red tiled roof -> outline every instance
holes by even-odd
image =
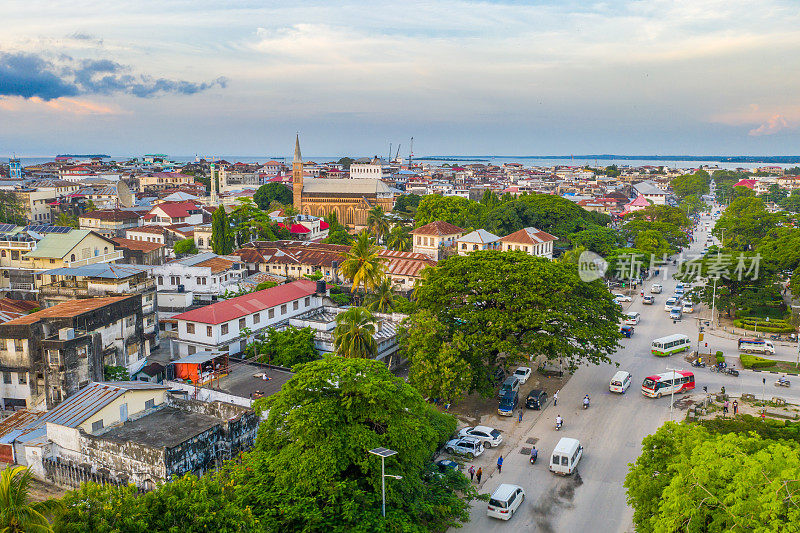
[[[457,234],[466,232],[465,230],[459,227],[444,221],[436,221],[422,226],[412,231],[411,234],[428,235],[436,235],[436,236]]]
[[[139,217],[138,213],[131,211],[125,211],[118,209],[105,209],[101,210],[96,210],[78,215],[80,219],[95,219],[110,222],[117,222],[130,221],[134,220],[138,221]]]
[[[273,307],[314,294],[316,290],[316,281],[302,279],[297,281],[256,292],[236,297],[176,315],[172,318],[176,320],[182,320],[207,324],[219,324],[240,318],[247,315]]]
[[[757,182],[757,180],[751,179],[743,179],[736,183],[734,186],[743,186],[752,189],[754,188]]]
[[[186,217],[190,216],[189,211],[195,211],[199,210],[198,205],[193,202],[187,201],[183,201],[179,202],[166,202],[156,205],[146,216],[151,217],[158,208],[168,216],[172,218]]]
[[[502,242],[506,242],[530,244],[539,244],[558,240],[558,238],[550,234],[532,227],[527,227],[499,239]]]
[[[328,223],[324,221],[320,221],[320,229],[321,231],[327,229],[329,229],[329,225]]]
[[[293,224],[290,229],[290,233],[301,234],[309,233],[312,231],[301,224]],[[286,227],[284,223],[281,222],[276,224],[276,225],[286,229]]]
[[[111,239],[115,244],[115,248],[121,248],[140,251],[148,253],[165,246],[164,244],[139,240],[134,240],[123,238],[113,238]]]

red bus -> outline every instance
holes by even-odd
[[[644,379],[642,387],[642,394],[649,397],[659,398],[663,395],[692,391],[695,387],[695,378],[693,372],[687,371],[671,371],[665,373],[649,376]]]

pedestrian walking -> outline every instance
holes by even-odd
[[[554,407],[557,406],[558,394],[560,389],[556,391],[553,397],[553,405]]]
[[[503,457],[502,455],[498,458],[497,463],[498,473],[501,473],[502,471]]]
[[[727,400],[726,399],[723,405],[723,414],[726,415],[728,414],[729,408],[729,401]]]
[[[735,417],[738,413],[738,401],[736,400],[734,400],[732,405],[733,407],[733,414]]]
[[[470,476],[470,481],[472,482],[474,479],[475,474],[475,470],[474,465],[471,465],[469,469],[468,468],[468,472]]]
[[[483,468],[479,467],[476,473],[476,475],[477,483],[480,484],[482,475],[482,469]]]
[[[523,411],[524,410],[520,409],[519,414],[518,422],[521,423],[523,419]]]
[[[724,386],[721,387],[721,392],[724,398],[726,391]]]

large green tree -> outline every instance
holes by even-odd
[[[428,310],[422,310],[404,321],[401,342],[405,355],[411,362],[409,375],[410,383],[426,397],[439,398],[449,403],[455,403],[464,397],[469,390],[472,382],[472,373],[468,360],[468,347],[462,333],[456,333],[450,341],[448,328]]]
[[[260,186],[253,195],[253,200],[261,210],[267,210],[272,202],[276,201],[283,205],[287,205],[293,203],[293,198],[292,191],[282,183],[273,182]]]
[[[486,207],[478,202],[455,196],[442,196],[433,194],[422,197],[415,214],[415,223],[417,227],[436,221],[444,221],[466,229],[481,227]]]
[[[254,357],[262,362],[291,368],[298,364],[316,360],[319,356],[314,344],[315,336],[315,331],[311,327],[301,328],[290,326],[284,330],[270,329],[268,334],[263,335],[257,334],[251,343],[247,344],[246,351],[248,358]]]
[[[672,179],[670,182],[670,186],[677,197],[681,199],[691,196],[700,197],[709,192],[711,179],[707,172],[701,170],[691,174],[682,175]]]
[[[268,409],[267,419],[260,427],[255,449],[229,468],[240,504],[252,509],[265,531],[426,532],[443,531],[468,520],[469,502],[477,493],[463,475],[456,473],[440,476],[425,476],[432,455],[456,429],[455,418],[439,412],[425,402],[415,389],[391,373],[382,362],[363,359],[344,359],[331,357],[303,365],[281,391],[257,403],[258,409]],[[385,460],[386,473],[403,477],[386,480],[386,518],[381,518],[381,460],[367,451],[379,447],[385,447],[398,452]]]
[[[688,195],[681,200],[679,207],[688,215],[694,215],[707,210],[708,206],[696,195]]]
[[[428,310],[447,327],[446,341],[451,342],[457,333],[461,333],[469,349],[464,355],[473,373],[470,389],[487,394],[492,390],[491,377],[497,367],[525,360],[532,356],[542,355],[550,359],[562,358],[574,365],[609,361],[618,346],[618,323],[622,313],[601,279],[588,283],[580,281],[576,265],[549,261],[518,252],[478,251],[465,256],[454,256],[440,262],[416,291],[417,304],[420,310]]]
[[[800,447],[794,441],[765,439],[753,433],[738,434],[734,433],[715,434],[702,427],[668,423],[643,441],[641,455],[631,467],[625,482],[629,502],[634,509],[634,523],[638,532],[746,532],[800,531],[800,505],[797,501],[797,493],[800,487]]]
[[[199,253],[193,238],[186,238],[188,239],[183,239],[175,243],[173,249],[176,255],[189,255]]]
[[[669,245],[671,252],[677,252],[682,248],[688,246],[690,242],[687,232],[679,226],[670,222],[662,221],[653,221],[642,219],[635,219],[626,222],[621,229],[621,233],[623,237],[633,243],[637,241],[640,233],[654,231],[658,233],[666,240]]]
[[[214,212],[212,216],[212,226],[211,247],[213,252],[220,255],[226,255],[232,253],[234,246],[234,239],[232,229],[227,216],[224,206],[220,205]]]
[[[368,211],[367,226],[377,242],[383,242],[389,232],[391,227],[391,223],[384,210],[381,206],[376,206]]]
[[[387,247],[392,250],[401,251],[411,251],[412,247],[412,239],[409,227],[401,224],[396,224],[390,231],[386,240]]]
[[[387,313],[391,313],[397,305],[398,300],[393,283],[389,277],[384,277],[374,290],[365,296],[365,305],[368,310],[372,312]]]
[[[568,237],[575,247],[582,247],[603,256],[607,255],[613,250],[619,247],[623,244],[622,239],[619,232],[610,228],[599,226],[595,226],[572,234]]]
[[[724,239],[723,245],[734,250],[751,250],[772,230],[783,220],[783,215],[776,213],[770,213],[766,208],[762,199],[753,197],[741,197],[735,199],[722,214],[717,221],[712,232],[716,236]]]
[[[141,533],[164,532],[198,533],[202,532],[239,533],[264,531],[253,516],[250,505],[239,501],[237,493],[240,489],[231,478],[222,478],[217,475],[208,474],[200,478],[189,475],[175,479],[144,494],[139,494],[134,486],[122,487],[84,483],[80,489],[67,493],[63,500],[65,510],[55,522],[55,533],[113,533],[118,532]]]
[[[692,223],[684,211],[677,207],[666,205],[662,205],[652,204],[640,210],[628,214],[625,218],[627,222],[644,220],[651,222],[663,222],[679,228],[690,228]]]

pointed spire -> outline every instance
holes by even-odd
[[[299,141],[299,133],[296,135],[296,139],[294,155],[294,162],[302,162],[302,160]]]

